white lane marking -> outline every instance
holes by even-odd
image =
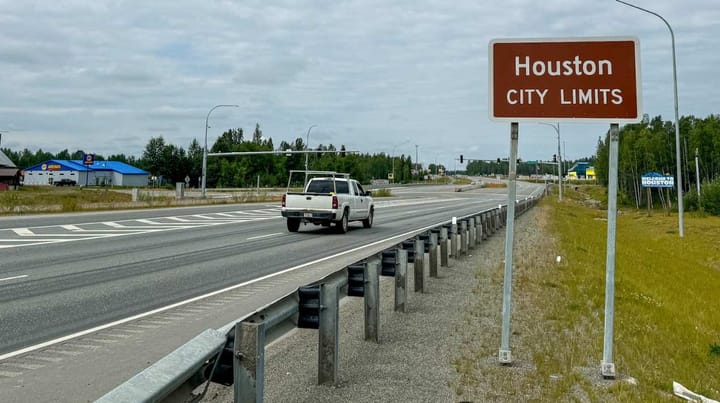
[[[154,221],[147,219],[139,219],[135,220],[135,221],[146,224],[154,225],[158,225],[161,224]]]
[[[4,281],[15,280],[13,279],[25,278],[29,276],[27,275],[19,275],[17,276],[10,277],[4,278],[0,278],[0,282]]]
[[[428,230],[438,225],[439,223],[435,224],[397,235],[365,245],[361,246],[296,266],[273,273],[202,295],[188,299],[149,311],[75,333],[4,354],[0,355],[0,362],[13,357],[41,349],[76,338],[84,336],[102,330],[173,309],[185,305],[252,284],[329,260],[334,259],[345,254],[350,254],[392,240],[405,238],[412,234]],[[142,327],[145,325],[136,324],[132,326]]]
[[[268,234],[259,236],[251,237],[250,237],[245,240],[252,240],[265,238],[274,236],[283,234],[281,233],[271,233],[273,234]]]
[[[116,222],[102,222],[102,224],[112,227],[117,228],[124,228],[127,226],[118,223]]]
[[[215,213],[218,215],[224,217],[237,218],[237,216],[227,213]]]
[[[35,235],[30,229],[26,228],[16,228],[12,229],[17,235],[22,236],[31,236]]]
[[[178,217],[167,217],[167,219],[168,219],[181,222],[188,222],[192,220],[190,220]]]
[[[83,230],[81,228],[76,226],[77,225],[61,225],[61,228],[72,231],[79,231]]]
[[[197,214],[199,215],[192,215],[192,217],[195,217],[208,220],[215,220],[216,218],[205,215]]]

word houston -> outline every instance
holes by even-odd
[[[537,76],[542,76],[546,75],[553,76],[570,76],[575,75],[580,76],[609,75],[613,75],[612,62],[604,59],[598,61],[592,60],[582,60],[577,54],[574,59],[568,60],[547,61],[531,60],[529,56],[525,56],[523,61],[520,56],[515,56],[515,75],[519,76],[523,75],[528,76],[532,75]]]

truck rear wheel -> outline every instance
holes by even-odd
[[[343,234],[347,232],[348,230],[349,218],[348,220],[349,211],[346,209],[344,212],[343,216],[340,221],[336,222],[336,231],[339,233]]]
[[[371,228],[373,223],[374,215],[374,209],[370,209],[368,217],[362,221],[364,228]]]
[[[288,218],[287,221],[287,227],[288,231],[293,232],[298,232],[300,224],[300,219],[294,218]]]

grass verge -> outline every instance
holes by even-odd
[[[228,197],[203,199],[186,197],[182,199],[177,199],[173,196],[168,196],[174,192],[159,192],[155,189],[140,191],[138,201],[132,203],[132,195],[127,192],[120,192],[105,188],[64,187],[60,188],[44,186],[25,186],[17,190],[0,192],[0,214],[20,214],[93,211],[123,209],[185,206],[208,204],[263,202],[277,202],[281,198],[266,191],[238,191],[230,193]]]
[[[372,197],[391,197],[393,196],[391,190],[386,188],[379,188],[381,189],[376,189],[372,191]]]
[[[720,218],[685,215],[685,239],[677,236],[677,216],[624,211],[618,218],[616,269],[615,327],[613,356],[618,375],[615,381],[603,380],[599,373],[603,350],[603,338],[607,221],[600,189],[579,187],[568,189],[561,204],[553,197],[546,198],[529,214],[534,221],[533,228],[519,227],[516,232],[511,348],[515,362],[511,368],[499,366],[496,359],[499,346],[502,264],[489,273],[478,272],[478,287],[466,314],[465,342],[453,364],[458,374],[456,394],[466,400],[519,401],[673,401],[672,382],[676,381],[696,392],[720,400],[720,310],[717,305],[720,292]]]

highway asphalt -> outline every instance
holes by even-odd
[[[335,270],[361,256],[358,246],[381,242],[451,218],[484,210],[507,202],[506,188],[455,192],[452,186],[395,188],[393,198],[376,198],[377,209],[374,227],[366,230],[358,221],[345,236],[320,227],[304,226],[299,233],[288,233],[277,204],[249,204],[23,217],[0,218],[0,384],[0,401],[82,401],[98,397],[206,328],[219,327],[308,282],[324,270]],[[540,191],[540,186],[518,183],[518,199]],[[229,290],[211,297],[202,297],[222,289]],[[266,275],[274,278],[256,283]]]

